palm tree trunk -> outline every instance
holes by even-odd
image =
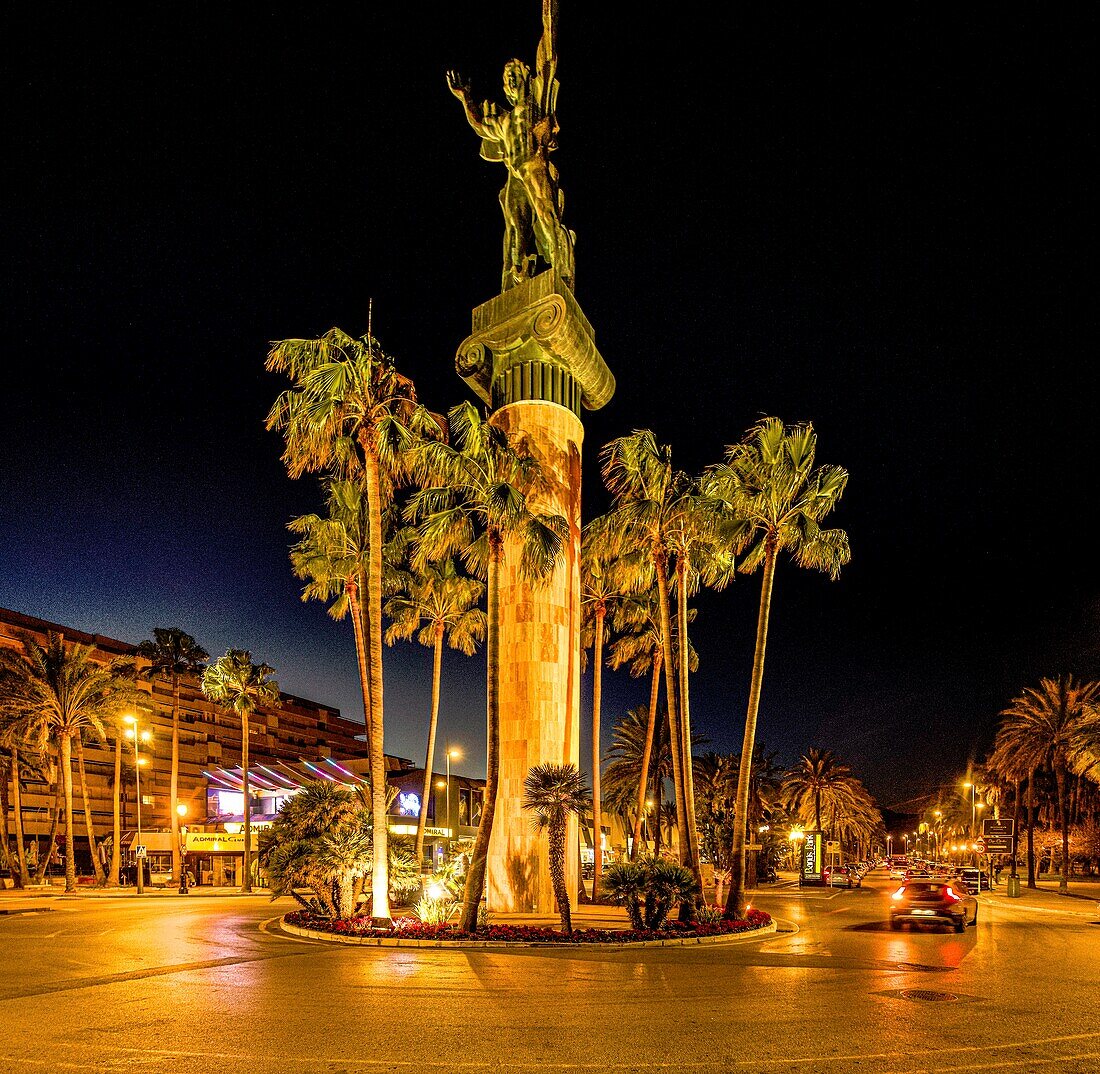
[[[370,699],[371,707],[369,735],[374,850],[372,874],[372,919],[377,926],[388,927],[391,922],[389,903],[387,790],[384,748],[384,716],[382,650],[382,545],[381,500],[378,451],[373,434],[374,429],[369,429],[364,452],[368,511],[370,568],[368,578],[368,612],[370,671]]]
[[[362,605],[360,597],[362,589],[361,578],[348,578],[346,586],[355,642],[357,663],[364,709],[365,731],[369,745],[370,740],[371,722],[370,678],[368,664]]]
[[[75,738],[78,770],[83,808],[94,874],[96,879],[97,885],[102,886],[107,882],[99,857],[93,822],[91,814],[83,746],[79,733]]]
[[[594,650],[593,710],[592,719],[592,803],[593,825],[593,880],[592,895],[594,903],[598,899],[602,870],[602,823],[601,800],[601,723],[603,644],[606,607],[602,601],[597,605]],[[566,900],[566,910],[563,919],[563,927],[568,915],[568,900]]]
[[[10,833],[8,821],[8,813],[11,806],[8,787],[8,772],[9,766],[0,765],[0,862],[13,878],[14,887],[22,887],[18,874],[18,869],[15,863],[10,846]]]
[[[1013,837],[1010,870],[1010,874],[1013,878],[1017,877],[1017,848],[1019,832],[1019,824],[1021,780],[1016,778],[1013,806]]]
[[[655,562],[659,593],[661,630],[665,672],[665,692],[668,714],[673,773],[674,795],[680,862],[691,867],[691,849],[688,841],[684,778],[682,768],[682,758],[680,725],[677,712],[677,680],[671,641],[671,625],[669,607],[669,590],[665,559],[662,552],[655,557]]]
[[[502,536],[494,530],[489,533],[489,559],[487,577],[487,633],[486,646],[487,668],[487,761],[485,799],[466,879],[459,930],[472,933],[476,931],[479,907],[484,890],[488,851],[495,812],[499,782],[499,741],[500,737],[499,686],[499,578],[502,554]]]
[[[742,920],[746,911],[745,890],[746,833],[752,757],[755,745],[755,735],[762,685],[770,608],[775,572],[777,550],[773,538],[768,537],[766,545],[752,676],[739,769],[736,805],[731,853],[731,876],[725,916],[730,919]]]
[[[1061,833],[1061,848],[1062,856],[1059,883],[1059,891],[1065,893],[1068,889],[1069,857],[1069,820],[1066,799],[1066,771],[1064,766],[1060,764],[1054,764],[1055,772]]]
[[[659,765],[656,765],[653,776],[656,826],[655,833],[654,857],[660,858],[662,843],[663,781],[660,776]],[[656,727],[654,737],[654,748],[656,757],[660,758],[661,740],[665,721],[661,721]]]
[[[688,624],[686,586],[686,570],[682,562],[677,563],[677,605],[680,658],[679,668],[682,768],[684,778],[686,823],[691,867],[695,875],[697,885],[696,904],[701,904],[703,897],[703,882],[699,852],[691,742],[689,694],[689,655],[687,630]],[[688,921],[692,919],[692,905],[685,901],[680,906],[681,920]]]
[[[416,839],[415,852],[418,867],[423,869],[423,850],[429,799],[432,789],[434,754],[436,738],[440,695],[441,663],[444,635],[444,624],[440,622],[435,625],[435,634],[433,654],[433,671],[430,718],[423,785]]]
[[[651,679],[651,690],[646,735],[640,769],[636,817],[634,824],[631,851],[631,861],[638,856],[644,819],[646,815],[646,802],[649,790],[649,772],[654,740],[662,659],[661,655],[654,651]]]
[[[122,736],[116,729],[115,755],[114,760],[114,778],[112,802],[112,843],[109,882],[112,886],[118,886],[120,877],[121,810],[120,808],[122,768]]]
[[[240,714],[242,731],[242,743],[241,754],[243,793],[243,808],[242,812],[244,845],[243,850],[243,875],[241,889],[242,893],[251,893],[251,835],[250,816],[251,812],[249,774],[249,714],[243,709]]]
[[[13,747],[11,751],[14,818],[15,835],[17,840],[18,886],[25,887],[29,884],[30,880],[26,856],[25,833],[24,829],[20,767],[20,757],[18,747]]]
[[[181,883],[182,873],[182,863],[179,840],[178,785],[179,766],[180,718],[180,679],[178,674],[172,675],[173,694],[170,785],[170,816],[172,867],[172,885],[178,889]]]
[[[65,873],[65,892],[74,892],[77,888],[74,855],[75,849],[73,827],[73,792],[71,762],[71,738],[69,734],[62,734],[60,743],[62,779],[65,809],[65,844],[66,850]]]
[[[45,854],[40,855],[35,877],[36,882],[40,883],[45,879],[50,859],[53,855],[56,842],[57,830],[59,826],[63,795],[63,781],[55,778],[54,787],[54,799],[50,830]]]
[[[1027,823],[1027,863],[1028,877],[1027,886],[1031,889],[1037,889],[1034,838],[1035,806],[1034,781],[1037,770],[1033,769],[1029,775],[1028,782]]]
[[[564,815],[560,820],[556,820],[551,823],[548,830],[549,846],[549,868],[555,897],[558,904],[562,932],[568,935],[572,934],[570,903],[565,876],[565,864],[567,821]]]

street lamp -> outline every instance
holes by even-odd
[[[805,832],[800,829],[792,829],[789,833],[788,837],[792,845],[792,855],[794,859],[795,870],[801,875],[802,871],[799,858],[800,858],[801,845],[805,838]]]
[[[451,759],[459,760],[463,757],[461,751],[448,745],[446,752],[446,782],[447,786],[446,793],[447,827],[450,833],[450,838],[454,838],[454,831],[452,825],[452,818],[450,800],[451,781],[450,768]]]
[[[183,823],[188,811],[187,803],[177,803],[176,811],[180,821],[179,830],[180,872],[180,879],[178,893],[186,895],[190,893],[186,877],[185,850],[185,843],[187,830]]]
[[[978,808],[984,808],[984,803],[979,807],[976,801],[976,787],[973,782],[967,781],[962,785],[970,791],[971,809],[971,815],[970,838],[972,845],[976,840],[977,836],[976,827],[976,814]],[[975,850],[973,861],[974,865],[978,864],[976,851]]]
[[[141,896],[144,892],[144,848],[141,841],[141,809],[140,768],[143,761],[139,753],[139,742],[150,742],[151,734],[148,730],[140,730],[136,717],[128,714],[123,717],[124,722],[128,725],[124,735],[134,742],[136,813],[137,830],[135,848],[137,894]]]

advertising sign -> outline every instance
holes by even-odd
[[[818,832],[807,832],[805,838],[802,849],[800,876],[800,883],[818,884],[823,883],[822,861],[823,857],[822,834]]]

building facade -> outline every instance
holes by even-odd
[[[241,881],[243,796],[240,770],[242,729],[238,717],[204,697],[198,676],[184,676],[180,684],[178,803],[185,807],[181,844],[198,883],[233,884]],[[311,778],[328,778],[351,785],[364,782],[369,768],[361,723],[343,718],[335,708],[282,692],[278,706],[260,705],[250,720],[250,815],[258,831],[271,820],[281,798]],[[172,685],[166,679],[138,679],[145,697],[130,711],[140,729],[149,731],[148,741],[121,739],[120,809],[124,860],[136,844],[139,827],[154,884],[171,868],[171,811]],[[425,863],[436,862],[452,840],[474,837],[485,782],[452,774],[449,796],[445,776],[433,775]],[[59,872],[65,822],[53,823],[60,811],[56,759],[50,759],[39,772],[26,767],[21,773],[23,830],[32,856],[46,853],[56,860],[50,871]],[[139,670],[149,662],[137,658],[134,644],[0,609],[0,646],[20,650],[22,633],[44,644],[51,633],[61,634],[66,642],[92,646],[95,660],[133,659]],[[112,831],[117,739],[110,735],[105,743],[90,740],[83,746],[90,816],[98,842],[110,837]],[[389,824],[394,834],[414,833],[424,771],[403,758],[387,756],[388,779],[398,791]],[[77,871],[87,874],[93,871],[78,778],[74,764],[74,830]],[[11,842],[15,829],[9,772],[2,831]],[[417,797],[417,809],[410,814],[411,794]]]

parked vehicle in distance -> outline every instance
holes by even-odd
[[[827,866],[824,871],[824,878],[826,886],[841,886],[849,888],[862,887],[862,878],[850,865],[838,865],[834,866]]]
[[[905,924],[947,924],[959,933],[965,932],[967,925],[977,925],[978,902],[965,883],[922,879],[904,882],[891,896],[890,917],[890,929],[898,930]]]
[[[959,872],[959,874],[969,887],[972,892],[978,893],[991,889],[991,883],[989,875],[984,871],[975,867],[964,867]]]

